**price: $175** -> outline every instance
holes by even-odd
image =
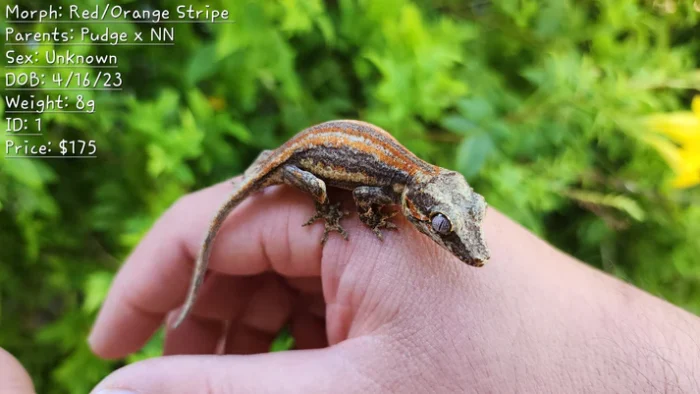
[[[85,141],[83,140],[67,140],[63,139],[59,144],[61,151],[61,155],[67,155],[71,156],[75,155],[94,156],[97,150],[96,143],[94,140]]]

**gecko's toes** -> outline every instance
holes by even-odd
[[[316,213],[305,223],[301,226],[307,226],[320,219],[324,219],[324,232],[321,240],[321,244],[324,245],[328,238],[330,232],[338,232],[346,241],[348,238],[348,234],[340,224],[340,220],[345,216],[350,214],[340,208],[340,203],[332,204],[327,203],[323,204],[316,203]]]
[[[395,211],[385,212],[380,208],[369,209],[360,213],[360,218],[363,223],[368,226],[377,237],[382,241],[384,240],[381,229],[394,230],[399,228],[389,220],[398,213]]]
[[[313,215],[308,221],[302,224],[302,227],[308,226],[312,224],[316,221],[322,217],[317,214]]]

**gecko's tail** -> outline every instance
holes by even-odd
[[[193,277],[191,284],[189,288],[185,303],[182,308],[175,322],[173,323],[172,328],[175,329],[182,323],[192,310],[198,291],[204,280],[205,274],[199,275],[198,272],[206,272],[208,263],[202,257],[205,246],[203,246],[196,261],[194,270],[195,274]]]
[[[216,213],[211,223],[205,239],[202,244],[195,265],[191,284],[188,291],[187,297],[178,317],[172,326],[173,329],[177,328],[185,319],[191,311],[195,302],[200,288],[203,283],[207,269],[210,255],[215,238],[224,221],[231,211],[249,194],[246,191],[250,188],[245,184],[248,182],[241,182],[237,186],[235,191],[221,208]]]

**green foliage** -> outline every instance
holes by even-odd
[[[62,139],[96,139],[99,157],[93,161],[0,160],[0,345],[19,357],[42,393],[83,393],[121,363],[102,361],[91,355],[84,340],[114,273],[156,218],[181,195],[239,174],[261,149],[273,148],[304,127],[333,118],[358,118],[383,126],[424,159],[463,172],[489,203],[558,247],[693,312],[700,313],[700,191],[671,189],[666,181],[673,175],[658,154],[640,138],[646,133],[640,121],[645,114],[687,108],[691,91],[700,89],[698,43],[693,41],[700,14],[680,1],[673,14],[653,7],[651,1],[500,0],[492,2],[380,0],[282,0],[273,2],[193,1],[197,8],[208,4],[229,10],[235,23],[212,25],[177,25],[175,47],[76,46],[69,49],[84,53],[117,55],[125,86],[122,92],[83,92],[97,101],[97,114],[44,114],[45,140],[56,144]],[[159,354],[162,332],[141,352],[126,363]],[[109,28],[130,32],[149,29],[149,25],[115,24]],[[166,0],[151,2],[151,8],[174,10],[178,3]],[[57,4],[87,6],[95,3],[88,0],[60,0]],[[275,351],[290,346],[288,336],[276,342]],[[106,25],[92,24],[96,32]],[[18,144],[25,138],[11,135]]]

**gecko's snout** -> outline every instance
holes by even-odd
[[[483,267],[489,261],[490,257],[487,250],[487,253],[482,255],[477,256],[479,257],[470,256],[461,259],[462,261],[471,266],[476,267]]]
[[[484,239],[482,230],[479,224],[467,220],[457,232],[458,238],[454,242],[450,242],[449,246],[452,252],[462,261],[470,266],[481,267],[485,265],[490,260],[490,251]]]

